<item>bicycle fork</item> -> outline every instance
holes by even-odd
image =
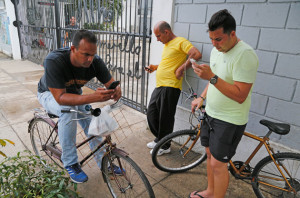
[[[111,157],[108,157],[109,164],[112,169],[112,171],[113,177],[117,185],[121,192],[121,193],[125,193],[127,189],[132,189],[133,187],[132,183],[130,179],[126,174],[126,170],[125,172],[122,164],[119,158],[117,158],[118,164],[122,172],[122,176],[125,178],[128,183],[128,186],[126,188],[122,188],[119,180],[117,176],[113,170],[113,162]],[[114,153],[118,153],[118,154],[123,156],[125,157],[129,155],[127,152],[126,152],[111,145],[110,147],[108,145],[107,152],[103,155],[114,155]],[[111,148],[111,146],[113,147],[112,149],[109,149],[109,147]],[[104,165],[102,162],[102,167],[104,167]],[[104,172],[102,169],[102,173],[104,174]],[[105,178],[104,175],[103,178]],[[107,182],[106,179],[105,182]]]
[[[180,147],[179,151],[183,158],[185,158],[185,157],[190,151],[194,146],[199,138],[200,136],[200,126],[197,133],[197,134],[193,141],[193,142],[186,152],[184,153],[183,154],[183,149],[190,140],[192,139],[191,136],[190,136],[184,144]]]

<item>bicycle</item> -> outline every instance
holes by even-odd
[[[257,197],[300,197],[300,153],[290,153],[286,152],[282,153],[275,153],[269,142],[269,137],[273,132],[280,135],[285,135],[289,133],[290,129],[290,125],[282,123],[277,123],[266,120],[262,120],[259,122],[270,130],[262,138],[244,131],[244,136],[248,137],[254,140],[259,141],[258,145],[245,162],[239,161],[229,162],[228,169],[233,176],[238,179],[246,179],[251,181],[252,187]],[[198,115],[191,113],[189,121],[192,127],[191,129],[174,132],[166,136],[157,143],[152,152],[152,160],[155,166],[159,169],[166,172],[177,173],[189,170],[202,163],[207,158],[205,149],[200,142],[200,129],[203,123],[207,121],[207,116],[205,112],[204,105],[197,111]],[[254,168],[250,166],[250,162],[263,145],[264,145],[269,155],[258,162]],[[165,148],[166,143],[168,146],[171,142],[171,153],[159,156],[158,153],[159,149]],[[195,116],[198,123],[197,125],[193,125],[192,121]],[[209,126],[211,130],[213,129]]]
[[[84,158],[79,162],[82,167],[85,162],[93,157],[93,154],[100,150],[104,145],[105,151],[102,160],[102,165],[101,169],[104,182],[106,183],[113,197],[146,197],[155,198],[153,190],[146,176],[136,163],[131,159],[126,151],[117,148],[116,143],[113,143],[110,133],[103,138],[104,140],[92,151],[84,156]],[[58,116],[36,109],[35,108],[34,116],[29,122],[28,132],[30,133],[31,141],[35,154],[39,156],[42,160],[43,165],[49,167],[49,164],[55,164],[62,168],[63,168],[61,160],[61,147],[59,146],[58,131]],[[102,110],[98,108],[94,109],[90,108],[88,114],[74,109],[63,109],[62,112],[67,113],[77,113],[87,117],[91,115],[94,116],[99,116]],[[114,171],[110,171],[108,167],[113,167],[113,165],[119,166],[123,174],[117,176]],[[94,138],[96,136],[92,136],[75,145],[78,149]],[[114,103],[110,108],[115,108],[118,104]]]

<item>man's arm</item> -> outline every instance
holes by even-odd
[[[201,59],[202,58],[202,54],[200,52],[196,47],[192,47],[189,51],[188,54],[189,58],[175,71],[176,77],[178,79],[180,79],[183,75],[185,70],[186,70],[192,66],[191,62],[190,61],[191,58],[195,59],[197,61]]]
[[[245,101],[248,95],[253,84],[254,83],[249,83],[234,81],[233,85],[225,81],[219,77],[217,82],[214,86],[222,93],[226,96],[235,101],[241,104]],[[201,78],[207,80],[209,80],[215,75],[211,70],[210,66],[203,64],[199,65],[195,64],[194,72]],[[212,86],[214,85],[209,85]]]
[[[104,88],[98,88],[94,93],[85,95],[71,94],[73,93],[66,93],[66,89],[49,88],[50,91],[59,105],[68,105],[73,106],[78,105],[87,104],[95,102],[103,102],[112,99],[116,100],[120,99],[121,95],[121,90],[119,86],[117,88],[112,90],[108,90]],[[104,84],[107,88],[114,80],[112,77],[111,80]]]
[[[193,100],[191,104],[191,108],[192,112],[193,112],[201,107],[203,103],[206,98],[208,88],[209,84],[210,83],[208,83],[205,88],[203,92],[201,93],[200,97],[197,98]]]

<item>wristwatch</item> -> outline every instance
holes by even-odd
[[[216,74],[215,76],[214,76],[210,79],[210,83],[213,85],[215,85],[217,83],[218,77]]]

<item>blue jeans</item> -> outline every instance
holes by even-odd
[[[77,122],[71,120],[78,119],[83,117],[82,115],[75,113],[63,113],[60,111],[64,108],[70,108],[81,111],[86,112],[85,107],[87,105],[69,106],[59,105],[54,98],[50,91],[45,92],[41,93],[38,92],[37,96],[40,103],[46,110],[48,112],[59,116],[58,128],[58,132],[61,148],[62,146],[62,155],[61,159],[63,163],[64,167],[72,165],[78,162],[78,157],[76,148],[76,144]],[[88,132],[89,127],[91,120],[90,116],[89,118],[78,121],[80,125],[84,130],[86,136],[89,137]],[[102,157],[104,153],[104,149],[101,149],[94,154],[95,159],[100,169],[101,167]],[[93,139],[89,142],[90,147],[92,150],[97,147],[102,140],[100,136]]]

